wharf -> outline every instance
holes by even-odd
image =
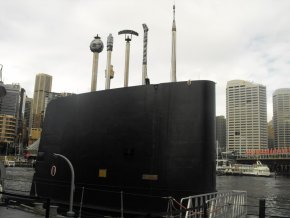
[[[25,161],[15,161],[15,167],[32,167],[30,168],[34,167],[34,163],[30,162],[25,162],[27,161],[23,162]]]
[[[34,218],[43,218],[49,216],[44,213],[44,209],[42,213],[38,211],[36,214],[35,209],[31,208],[28,206],[22,205],[18,206],[12,205],[8,205],[0,204],[0,217],[11,218]],[[67,216],[64,216],[57,214],[56,210],[51,210],[52,214],[49,215],[50,218],[64,218]]]
[[[19,217],[24,218],[42,218],[45,217],[37,214],[34,214],[29,212],[18,209],[5,206],[0,206],[0,217],[11,218],[15,218]]]

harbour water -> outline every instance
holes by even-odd
[[[257,217],[259,208],[258,207],[259,203],[259,199],[266,199],[266,217],[290,217],[290,177],[260,177],[238,176],[217,176],[217,191],[228,190],[243,190],[247,191],[248,199],[247,205],[249,217]],[[7,170],[7,178],[6,187],[7,191],[19,193],[24,194],[28,194],[30,190],[32,178],[34,172],[34,168],[28,168],[9,167]]]
[[[257,215],[259,210],[259,199],[266,199],[266,213],[267,217],[290,217],[290,177],[261,177],[239,176],[217,176],[217,188],[219,191],[224,190],[242,190],[247,191],[247,196],[248,214]]]

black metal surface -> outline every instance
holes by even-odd
[[[56,99],[49,104],[46,114],[39,150],[42,157],[37,160],[34,178],[37,194],[43,197],[49,197],[56,200],[69,201],[70,173],[68,164],[62,159],[55,159],[52,154],[57,153],[64,155],[71,161],[75,169],[76,185],[75,203],[79,205],[81,194],[81,187],[85,186],[84,199],[84,206],[94,206],[120,210],[121,201],[120,192],[123,191],[124,211],[142,211],[149,212],[166,210],[168,199],[161,197],[171,196],[177,199],[191,195],[212,192],[216,191],[215,176],[215,83],[210,81],[193,81],[189,83],[183,82],[131,87],[93,92]],[[106,177],[100,177],[99,169],[106,169]],[[56,165],[56,174],[52,177],[51,170],[52,165]]]

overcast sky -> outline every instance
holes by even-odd
[[[39,73],[46,73],[53,76],[52,92],[66,92],[81,93],[90,91],[90,86],[93,55],[89,48],[90,43],[97,34],[101,37],[105,46],[108,34],[113,33],[114,43],[112,58],[112,64],[114,65],[115,77],[111,82],[111,88],[122,87],[123,83],[125,58],[125,45],[124,36],[119,36],[118,31],[125,29],[131,29],[139,33],[139,37],[133,37],[131,44],[129,86],[140,85],[142,70],[143,35],[142,23],[146,23],[149,28],[148,37],[148,75],[152,84],[169,82],[170,78],[172,9],[173,0],[51,0],[47,1],[35,0],[2,0],[0,4],[0,64],[3,64],[3,83],[19,83],[26,91],[29,97],[33,96],[35,75]],[[272,118],[272,97],[273,91],[279,88],[290,88],[290,0],[176,0],[177,50],[177,81],[196,80],[211,80],[216,82],[216,115],[225,115],[225,93],[227,81],[237,79],[251,81],[265,85],[267,89],[268,121]],[[103,90],[105,85],[104,71],[106,67],[106,49],[100,54],[97,90]]]

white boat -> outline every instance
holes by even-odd
[[[270,170],[268,166],[263,164],[259,161],[256,161],[256,163],[251,165],[249,164],[233,164],[229,162],[226,161],[228,160],[219,160],[218,162],[217,160],[217,165],[216,169],[218,174],[233,175],[239,175],[258,176],[263,176],[267,177],[271,176]]]
[[[11,160],[10,161],[6,155],[4,158],[4,165],[7,167],[15,167],[15,161]]]

